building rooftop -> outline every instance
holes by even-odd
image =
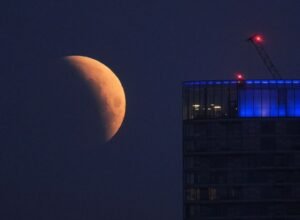
[[[184,81],[183,84],[184,86],[203,85],[221,85],[236,84],[243,83],[251,85],[252,84],[294,84],[300,84],[300,80],[298,79],[291,79],[279,80],[261,79],[257,79],[255,80],[209,80],[191,81]]]
[[[188,119],[226,118],[259,117],[300,117],[300,79],[287,79],[281,80],[265,79],[263,80],[215,80],[187,81],[183,82],[183,118]]]

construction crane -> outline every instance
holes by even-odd
[[[262,35],[258,34],[255,34],[253,35],[246,40],[251,43],[254,46],[262,60],[265,66],[270,73],[274,79],[282,79],[282,78],[279,72],[273,63],[270,57],[266,51],[263,45],[264,39]]]

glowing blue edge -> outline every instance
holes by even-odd
[[[229,80],[210,80],[192,81],[187,81],[183,82],[183,85],[186,86],[205,85],[222,85],[237,84],[244,83],[249,85],[254,84],[265,84],[263,85],[272,84],[300,84],[300,79],[294,79],[276,80],[272,80],[268,79],[268,80]]]

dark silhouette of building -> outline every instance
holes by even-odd
[[[285,220],[300,219],[300,80],[234,80],[232,81],[189,81],[183,83],[183,152],[184,162],[183,169],[184,203],[184,220]]]

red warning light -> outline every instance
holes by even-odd
[[[236,76],[237,80],[242,81],[240,80],[244,80],[244,77],[242,73],[237,73]]]
[[[254,35],[253,38],[252,38],[255,43],[262,43],[264,40],[262,36],[263,35]]]

